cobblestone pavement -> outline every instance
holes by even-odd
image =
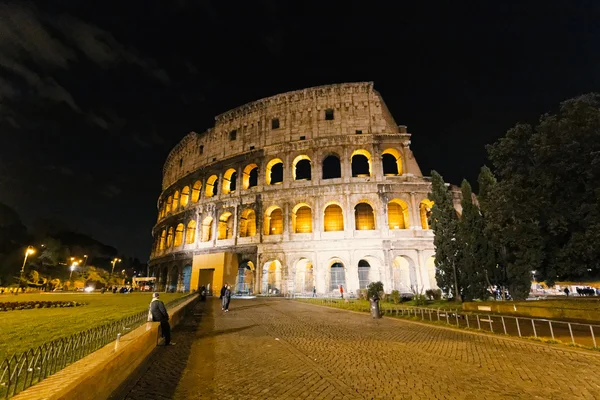
[[[280,299],[234,300],[229,313],[223,313],[217,301],[200,304],[193,315],[174,331],[176,346],[157,348],[138,376],[122,388],[115,398],[132,400],[165,399],[471,399],[600,399],[600,354],[573,350],[515,339],[476,334],[389,318],[374,320],[367,315]]]

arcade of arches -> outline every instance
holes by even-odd
[[[371,282],[382,281],[387,292],[397,290],[403,294],[413,293],[421,288],[436,288],[434,259],[432,251],[417,252],[412,254],[391,255],[391,265],[385,265],[380,256],[366,255],[359,257],[354,257],[355,261],[349,262],[347,258],[331,257],[315,262],[319,255],[299,257],[287,264],[278,258],[267,259],[258,269],[252,261],[234,262],[236,266],[229,273],[221,271],[220,281],[215,279],[214,269],[210,269],[210,274],[195,280],[191,276],[196,273],[191,271],[191,261],[178,265],[151,267],[152,274],[158,278],[158,286],[160,290],[176,291],[187,291],[196,289],[193,284],[208,286],[214,294],[224,282],[230,284],[238,295],[253,295],[257,294],[270,295],[291,295],[312,296],[313,292],[320,296],[339,296],[342,286],[345,293],[356,295],[358,290],[366,289]]]

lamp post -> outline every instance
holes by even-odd
[[[85,267],[87,263],[88,256],[86,255],[84,255],[84,259],[82,267]]]
[[[31,246],[28,246],[25,252],[24,262],[23,263],[21,271],[21,275],[23,275],[25,270],[25,266],[29,255],[33,254],[35,253],[35,249]]]
[[[80,262],[74,261],[70,268],[70,275],[69,280],[71,280],[73,271],[74,271],[79,263]]]
[[[121,259],[116,258],[115,257],[111,263],[112,265],[111,276],[113,275],[115,266],[117,262],[121,262]]]

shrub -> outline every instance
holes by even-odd
[[[384,284],[380,281],[376,282],[373,282],[368,285],[367,291],[368,295],[368,299],[369,299],[373,298],[376,294],[379,298],[385,297],[383,296],[382,295],[384,290],[383,285]]]
[[[425,295],[421,294],[415,294],[413,297],[414,304],[417,306],[422,306],[427,304],[427,298]]]
[[[427,289],[425,293],[428,299],[431,300],[440,300],[442,297],[442,291],[439,289]]]
[[[391,298],[393,303],[396,304],[400,303],[400,292],[397,290],[393,290],[391,294]]]

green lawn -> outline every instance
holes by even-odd
[[[17,301],[33,301],[37,300],[52,301],[74,301],[87,303],[87,305],[73,308],[56,308],[34,309],[0,312],[0,362],[5,357],[28,349],[58,338],[63,337],[125,317],[146,310],[151,300],[151,293],[114,294],[110,293],[100,294],[75,293],[71,294],[61,294],[49,293],[45,294],[0,295],[0,302]],[[162,293],[160,299],[166,303],[183,295],[176,293]]]

